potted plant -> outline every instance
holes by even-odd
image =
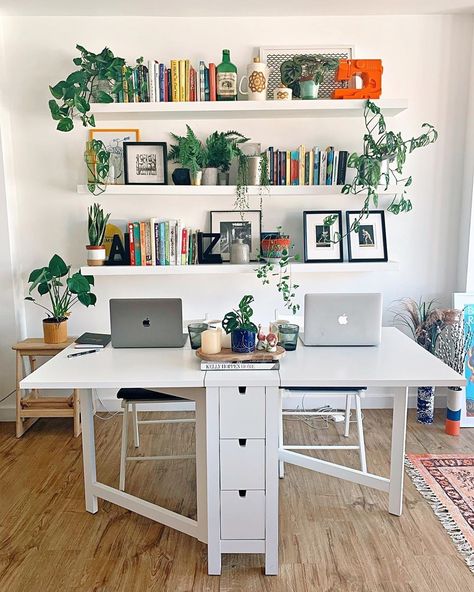
[[[171,133],[172,138],[178,143],[171,146],[168,156],[169,160],[181,164],[184,168],[188,170],[187,177],[182,173],[183,169],[177,169],[173,172],[172,177],[175,184],[180,185],[189,184],[189,173],[191,176],[191,185],[201,185],[202,171],[205,161],[205,150],[203,144],[196,136],[191,128],[188,124],[186,125],[187,131],[186,136],[181,136]]]
[[[261,258],[270,263],[279,262],[284,255],[284,254],[289,252],[291,244],[291,240],[289,235],[281,235],[277,233],[274,235],[267,235],[261,242]]]
[[[99,266],[104,264],[106,257],[106,250],[104,246],[104,237],[107,223],[110,217],[110,213],[104,215],[104,211],[99,204],[95,203],[90,207],[88,209],[88,227],[89,245],[86,246],[87,254],[87,264],[90,266]]]
[[[294,55],[289,59],[284,61],[280,67],[281,82],[286,86],[292,89],[294,97],[299,97],[303,99],[316,99],[318,96],[319,86],[323,81],[326,74],[337,69],[339,62],[338,58],[331,58],[321,55]]]
[[[363,193],[367,194],[358,216],[351,225],[347,232],[358,232],[360,227],[360,221],[369,215],[372,206],[377,208],[379,204],[379,191],[387,189],[389,185],[401,186],[401,191],[395,195],[386,210],[396,215],[403,212],[409,212],[412,208],[411,200],[406,197],[407,189],[413,182],[412,176],[404,177],[403,173],[407,155],[436,141],[438,137],[438,131],[430,124],[426,123],[422,125],[423,132],[419,136],[404,140],[400,132],[396,133],[387,129],[384,117],[379,107],[368,99],[364,109],[364,115],[366,132],[363,138],[363,154],[352,153],[348,159],[348,167],[355,168],[355,175],[353,181],[343,186],[342,193],[358,196]],[[337,218],[329,217],[325,219],[324,224],[330,225],[334,223]]]
[[[248,190],[248,186],[260,186],[262,195],[264,190],[268,190],[269,184],[269,179],[268,158],[266,152],[256,154],[252,155],[240,154],[239,157],[236,188],[236,198],[234,204],[235,209],[242,211],[249,208]]]
[[[86,143],[86,150],[84,154],[84,158],[87,168],[87,185],[90,192],[95,196],[99,195],[105,191],[109,175],[110,165],[110,154],[101,140],[93,139]]]
[[[205,167],[203,171],[203,185],[216,185],[219,180],[219,185],[228,185],[230,167],[233,159],[241,155],[240,145],[248,141],[248,139],[238,132],[234,131],[221,132],[215,131],[207,138],[205,145]]]
[[[43,320],[44,343],[54,344],[63,342],[67,340],[67,321],[72,307],[79,302],[87,307],[96,303],[96,295],[91,292],[91,287],[94,283],[94,278],[90,276],[83,276],[79,271],[71,275],[70,267],[56,253],[51,259],[48,266],[33,270],[30,274],[28,281],[30,283],[29,294],[25,299],[46,310],[47,318]],[[48,294],[50,301],[50,307],[39,304],[31,295],[36,288],[40,296]]]
[[[239,353],[249,353],[255,351],[255,341],[258,330],[257,326],[251,321],[253,314],[253,309],[249,306],[254,300],[253,296],[249,295],[245,295],[239,303],[238,308],[226,314],[222,322],[222,326],[226,334],[231,334],[231,343],[232,351]]]

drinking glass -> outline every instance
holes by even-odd
[[[192,323],[188,325],[188,330],[190,339],[191,349],[195,350],[201,347],[201,333],[209,328],[207,323]]]
[[[287,351],[294,351],[297,346],[299,330],[299,326],[295,324],[280,324],[278,329],[279,337],[279,344]]]

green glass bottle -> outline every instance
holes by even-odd
[[[222,63],[217,66],[217,85],[217,100],[220,101],[237,100],[237,68],[230,60],[230,50],[224,48],[222,58]]]

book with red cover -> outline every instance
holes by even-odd
[[[130,265],[135,266],[136,264],[135,256],[134,235],[134,227],[133,223],[129,222],[128,224],[129,234],[129,243],[130,261]]]
[[[209,100],[212,101],[216,101],[217,99],[216,88],[216,67],[214,63],[209,63],[209,88],[210,96]]]
[[[192,101],[196,101],[196,80],[195,76],[196,72],[192,66],[190,68],[190,96],[189,100]]]

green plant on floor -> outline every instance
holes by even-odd
[[[222,326],[227,335],[228,334],[236,330],[247,330],[255,333],[259,332],[257,326],[251,321],[253,314],[253,310],[250,305],[254,301],[254,297],[250,295],[245,295],[241,300],[238,306],[238,308],[226,314],[222,322]]]
[[[46,311],[48,318],[54,319],[58,323],[68,318],[71,309],[75,304],[80,303],[87,307],[96,303],[96,295],[90,291],[95,279],[91,276],[85,276],[78,272],[71,274],[71,269],[59,255],[55,254],[47,266],[33,270],[30,274],[28,281],[30,283],[29,294],[25,299],[32,302]],[[50,300],[50,307],[39,304],[30,294],[36,289],[40,296],[48,295]]]
[[[234,158],[240,157],[242,153],[240,145],[250,140],[236,131],[233,130],[225,132],[214,131],[206,140],[205,147],[205,167],[217,168],[222,172],[228,172]]]
[[[177,144],[171,145],[168,155],[168,160],[178,163],[184,167],[190,169],[191,175],[195,175],[205,166],[206,158],[206,153],[205,148],[200,140],[196,136],[194,132],[188,124],[186,124],[187,132],[185,136],[180,136],[173,133],[170,134]]]
[[[367,193],[362,207],[358,216],[351,225],[347,232],[358,232],[361,220],[369,215],[372,207],[379,207],[379,190],[387,190],[390,185],[401,186],[401,191],[394,196],[386,210],[394,214],[409,212],[412,208],[411,200],[407,198],[407,188],[411,185],[413,180],[412,176],[404,177],[403,173],[407,155],[420,148],[426,147],[438,139],[438,131],[429,123],[422,123],[423,132],[418,136],[405,140],[401,134],[388,130],[381,110],[374,102],[367,100],[364,110],[364,116],[366,132],[363,138],[363,154],[352,153],[348,160],[348,167],[355,169],[355,176],[352,182],[345,185],[342,190],[343,194],[359,195],[363,193]],[[328,216],[324,223],[330,225],[336,221],[337,216]]]
[[[93,139],[86,143],[86,149],[84,157],[87,168],[87,184],[89,192],[96,196],[102,194],[106,189],[110,167],[110,153],[101,140]]]
[[[89,246],[102,246],[104,243],[104,239],[107,223],[110,217],[110,213],[104,215],[104,212],[100,204],[95,203],[88,208],[88,226]]]
[[[331,58],[321,55],[295,55],[283,62],[280,67],[280,72],[281,82],[286,86],[291,88],[295,97],[300,97],[300,81],[308,80],[312,80],[318,85],[322,83],[326,74],[337,69],[339,62],[338,58]]]
[[[114,96],[123,91],[124,86],[131,88],[132,67],[127,66],[123,58],[117,56],[106,46],[100,53],[96,54],[79,45],[75,48],[80,51],[80,56],[74,58],[73,62],[78,68],[64,79],[49,87],[54,99],[49,100],[49,106],[52,118],[57,122],[57,130],[65,132],[71,131],[74,126],[74,118],[79,117],[84,126],[95,126],[94,114],[90,114],[90,102],[105,103],[114,103]]]

